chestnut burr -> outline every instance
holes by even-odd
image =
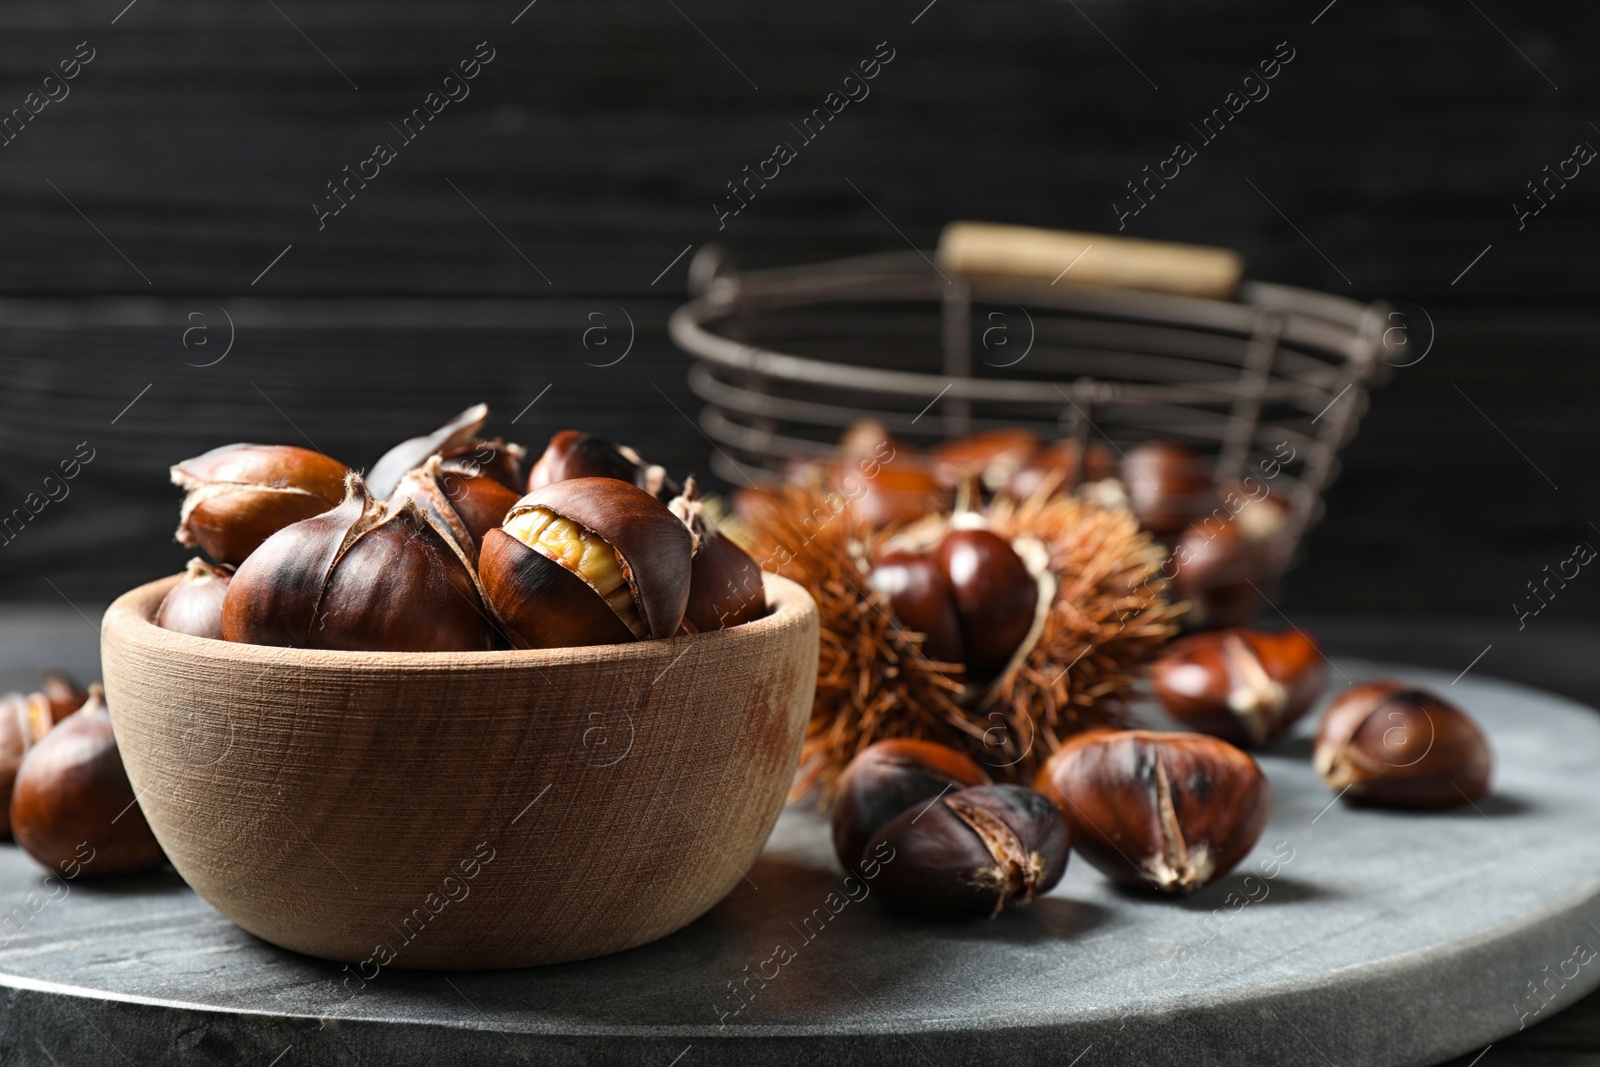
[[[1493,760],[1486,736],[1466,713],[1433,694],[1401,682],[1362,683],[1343,692],[1325,711],[1313,752],[1313,764],[1329,788],[1353,800],[1403,807],[1430,808],[1457,805],[1480,799],[1488,792]]]
[[[1059,805],[1072,830],[1074,847],[1098,870],[1120,884],[1168,893],[1192,893],[1231,870],[1249,853],[1266,825],[1271,806],[1270,784],[1253,758],[1228,743],[1206,735],[1129,730],[1092,732],[1067,741],[1040,772],[1035,785]]]
[[[1246,747],[1260,747],[1276,740],[1311,707],[1326,686],[1326,660],[1310,637],[1297,630],[1272,633],[1242,629],[1232,629],[1193,635],[1176,641],[1153,667],[1153,690],[1167,712],[1191,729]]]
[[[942,744],[914,739],[894,739],[876,742],[860,752],[843,772],[831,813],[832,837],[836,855],[846,870],[853,870],[861,861],[867,841],[882,827],[912,807],[921,807],[933,798],[947,792],[991,783],[989,775],[965,754]]]
[[[877,883],[884,902],[896,910],[929,917],[951,918],[998,915],[1006,907],[1026,905],[1055,886],[1065,871],[1070,845],[1068,826],[1050,800],[1035,791],[1012,785],[990,785],[943,794],[925,808],[914,806],[880,829],[862,851],[886,855]],[[879,845],[887,845],[893,853],[883,853]]]

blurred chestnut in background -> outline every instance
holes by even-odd
[[[10,817],[14,839],[39,863],[60,873],[76,863],[84,874],[101,875],[147,870],[161,866],[166,859],[138,806],[118,752],[103,694],[97,685],[83,708],[69,716],[29,749],[18,770],[10,803]]]
[[[690,590],[684,618],[700,633],[743,624],[765,616],[767,608],[762,570],[742,548],[724,535],[706,515],[696,481],[692,476],[686,479],[682,494],[671,501],[669,507],[696,539],[691,568]]]
[[[346,500],[332,511],[287,527],[272,536],[238,568],[224,596],[222,628],[226,640],[255,644],[330,649],[404,651],[473,651],[493,648],[494,632],[480,595],[467,548],[409,499],[381,505],[368,493],[359,475],[351,474]]]
[[[1084,484],[1097,482],[1116,477],[1117,467],[1115,453],[1101,441],[1091,441],[1085,446],[1075,439],[1069,438],[1054,443],[1036,454],[1010,475],[1005,487],[1007,494],[1016,499],[1025,499],[1035,494],[1049,481],[1054,480],[1054,492],[1069,493]]]
[[[947,746],[927,741],[908,739],[893,739],[873,743],[854,757],[841,776],[831,813],[832,838],[837,858],[847,871],[854,870],[862,859],[866,845],[878,830],[912,807],[920,808],[933,798],[947,792],[991,783],[989,775],[965,754]]]
[[[182,578],[163,598],[155,618],[156,624],[165,629],[201,637],[222,640],[222,606],[232,575],[232,568],[216,567],[197,557],[191,559]]]
[[[521,467],[525,452],[522,447],[498,438],[487,440],[479,436],[489,414],[488,405],[479,403],[463,411],[432,433],[408,439],[391,448],[372,467],[365,480],[369,492],[380,501],[389,499],[406,473],[424,464],[431,456],[440,455],[445,470],[491,478],[513,492],[521,490]]]
[[[994,674],[1005,668],[1033,627],[1039,596],[1038,582],[1011,544],[991,531],[983,529],[953,529],[943,537],[932,553],[952,589],[966,666],[980,675]]]
[[[170,469],[173,483],[186,491],[176,537],[182,545],[201,548],[217,563],[238,565],[268,537],[288,525],[328,511],[343,500],[347,466],[315,451],[291,446],[232,443],[181,462]]]
[[[609,477],[627,482],[660,499],[674,497],[680,490],[668,477],[663,467],[646,463],[634,449],[582,431],[564,430],[554,435],[530,472],[526,488],[530,492],[556,482],[587,477]]]
[[[1276,740],[1311,707],[1326,686],[1326,663],[1313,640],[1298,630],[1270,633],[1237,628],[1189,636],[1176,641],[1153,666],[1153,690],[1167,712],[1191,729],[1248,747],[1258,747]]]
[[[1398,682],[1375,682],[1354,686],[1340,695],[1326,710],[1314,745],[1313,764],[1329,788],[1354,800],[1404,807],[1427,808],[1451,806],[1477,800],[1488,792],[1493,759],[1485,734],[1467,714],[1432,693]]]
[[[9,803],[17,773],[25,755],[55,725],[50,702],[42,692],[27,697],[18,692],[0,697],[0,798],[6,801],[0,808],[0,836],[9,837],[11,833]]]
[[[1040,449],[1042,443],[1033,431],[1016,426],[988,430],[966,437],[945,442],[929,450],[935,475],[942,485],[954,489],[974,480],[991,493],[1003,490],[1014,474],[1026,464]]]
[[[1191,611],[1184,623],[1192,628],[1244,625],[1255,615],[1262,598],[1255,582],[1263,579],[1264,553],[1261,547],[1245,538],[1233,522],[1207,521],[1190,525],[1174,550],[1172,587],[1177,596],[1191,603]]]
[[[67,715],[75,711],[88,701],[89,692],[68,675],[57,671],[47,671],[43,674],[40,692],[48,702],[54,722],[59,722]]]
[[[878,555],[868,580],[871,587],[888,598],[891,611],[902,627],[923,635],[922,654],[932,661],[959,665],[965,663],[953,590],[938,564],[929,557],[905,550],[892,550]]]
[[[833,478],[835,486],[846,498],[853,513],[862,521],[873,527],[884,527],[895,523],[913,521],[932,513],[947,510],[953,501],[953,493],[938,481],[923,460],[905,455],[895,455],[887,460],[846,456],[836,461]]]
[[[1208,461],[1193,449],[1175,442],[1155,440],[1142,443],[1127,453],[1122,468],[1122,478],[1133,512],[1143,527],[1158,536],[1178,535],[1195,518],[1211,510],[1216,494]]]
[[[1095,731],[1067,740],[1040,772],[1035,785],[1059,805],[1071,828],[1074,847],[1098,870],[1120,884],[1170,893],[1192,893],[1231,870],[1249,853],[1265,827],[1271,808],[1271,789],[1265,776],[1251,756],[1219,739],[1201,734],[1130,731]]]
[[[1053,804],[1038,792],[1015,785],[988,785],[944,794],[925,808],[916,805],[877,831],[862,852],[878,856],[880,844],[892,848],[892,857],[883,856],[878,886],[885,904],[898,911],[932,917],[997,916],[1006,906],[1024,906],[1056,885],[1064,872],[1070,849],[1068,827]]]
[[[694,540],[684,523],[651,494],[629,483],[603,476],[553,482],[525,496],[512,510],[502,528],[488,533],[478,565],[487,594],[514,643],[523,648],[569,647],[673,636],[683,621],[689,598]]]
[[[444,469],[440,456],[432,456],[423,465],[406,472],[389,498],[391,504],[401,500],[411,500],[454,534],[458,542],[475,559],[485,533],[501,525],[510,509],[519,499],[519,495],[492,478]]]

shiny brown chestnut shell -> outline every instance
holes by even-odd
[[[891,458],[884,459],[843,456],[835,463],[833,473],[834,484],[848,502],[853,514],[868,525],[878,528],[913,520],[948,508],[953,498],[951,491],[940,483],[923,460],[904,454],[890,453]]]
[[[1257,582],[1261,579],[1265,556],[1264,546],[1246,538],[1234,521],[1207,520],[1190,526],[1179,541],[1173,555],[1174,573],[1172,588],[1179,597],[1191,603],[1191,612],[1184,622],[1191,627],[1242,626],[1254,616],[1261,603]]]
[[[768,608],[761,568],[740,546],[724,535],[714,522],[705,515],[696,480],[690,476],[685,482],[682,494],[671,501],[668,507],[694,535],[695,547],[691,567],[690,591],[684,619],[698,632],[707,632],[754,621],[765,616]]]
[[[670,499],[679,493],[679,487],[667,477],[663,467],[646,463],[635,450],[590,433],[574,430],[564,430],[553,435],[546,448],[530,471],[526,487],[528,493],[555,482],[587,477],[609,477],[627,482],[660,499]]]
[[[1067,741],[1038,774],[1035,786],[1057,803],[1071,827],[1074,847],[1098,870],[1120,884],[1170,893],[1191,893],[1230,871],[1249,853],[1265,827],[1271,810],[1271,789],[1266,777],[1251,756],[1219,739],[1200,734],[1129,731],[1095,731]]]
[[[446,470],[474,476],[488,477],[514,493],[521,489],[521,466],[524,455],[522,447],[499,439],[485,440],[479,436],[489,414],[488,404],[478,403],[466,409],[431,433],[408,439],[394,446],[373,465],[365,480],[369,492],[379,501],[388,500],[408,472],[423,465],[431,456],[440,455]]]
[[[1193,519],[1210,511],[1216,498],[1209,462],[1192,448],[1171,441],[1148,441],[1137,446],[1126,454],[1121,473],[1131,508],[1143,527],[1160,537],[1182,532]]]
[[[1071,845],[1067,824],[1049,799],[1030,789],[1012,785],[988,785],[947,793],[925,806],[914,806],[877,831],[862,852],[881,863],[877,887],[885,904],[898,911],[935,918],[997,916],[1005,907],[1025,905],[1057,885],[1065,869]]]
[[[1468,715],[1436,695],[1399,681],[1358,684],[1342,693],[1326,710],[1314,745],[1313,764],[1329,788],[1353,800],[1401,807],[1436,808],[1476,801],[1488,792],[1494,759],[1484,733]]]
[[[878,830],[912,807],[920,807],[942,793],[991,783],[990,776],[967,755],[945,745],[914,739],[892,739],[875,743],[860,752],[842,773],[830,816],[832,837],[836,856],[847,871],[857,869],[869,840]]]
[[[153,869],[165,863],[165,857],[138,806],[120,758],[103,696],[95,686],[88,704],[58,724],[28,750],[18,771],[9,804],[13,837],[38,863],[71,877],[81,874],[96,876]]]
[[[171,467],[172,482],[186,491],[176,538],[182,545],[201,548],[217,563],[236,565],[249,556],[268,537],[288,525],[330,510],[343,499],[347,466],[318,452],[293,446],[245,444],[224,445]]]
[[[1038,582],[1009,542],[991,531],[983,529],[951,529],[931,553],[952,589],[966,667],[977,675],[991,675],[1003,670],[1034,626],[1039,594]]]
[[[1096,482],[1115,477],[1117,472],[1117,456],[1101,441],[1091,441],[1085,446],[1075,439],[1069,438],[1057,442],[1038,452],[1012,474],[1006,483],[1006,493],[1015,499],[1025,499],[1040,491],[1049,482],[1053,484],[1053,492],[1068,493],[1082,484]]]
[[[1017,427],[1004,427],[990,430],[940,444],[929,451],[935,476],[941,484],[954,489],[975,480],[991,493],[1004,489],[1012,475],[1031,459],[1040,449],[1041,443],[1037,434],[1030,430]]]
[[[551,483],[525,496],[509,513],[505,525],[510,528],[522,515],[537,512],[555,516],[602,543],[615,557],[644,637],[663,638],[676,634],[683,619],[689,596],[695,539],[683,522],[651,494],[627,482],[605,477],[586,477]],[[634,633],[624,625],[627,638],[606,626],[604,612],[621,619],[583,577],[501,529],[487,535],[479,567],[488,595],[514,642],[521,647],[563,647],[613,642],[595,637],[611,633],[614,640],[632,639]],[[527,555],[514,551],[514,546],[526,549]],[[580,589],[562,578],[577,580]]]
[[[1326,661],[1312,639],[1297,629],[1274,633],[1241,629],[1231,629],[1192,635],[1176,641],[1152,668],[1153,690],[1167,712],[1190,729],[1245,747],[1261,747],[1278,739],[1310,708],[1326,687]]]
[[[55,722],[49,700],[42,693],[26,696],[17,692],[0,697],[0,797],[8,801],[0,806],[0,837],[11,837],[9,801],[18,771],[26,753],[49,732]]]
[[[879,555],[868,578],[869,586],[888,599],[890,609],[901,626],[922,636],[921,653],[932,661],[960,666],[965,663],[954,593],[938,562],[926,556],[906,550],[890,550]]]
[[[184,576],[163,598],[155,618],[156,624],[165,629],[211,639],[222,639],[222,605],[234,569],[214,566],[197,557],[189,561]]]
[[[399,500],[410,499],[454,534],[458,543],[475,557],[486,534],[501,525],[510,509],[519,499],[519,495],[487,475],[476,475],[446,468],[441,457],[433,455],[422,465],[406,473],[388,500],[391,504]]]
[[[90,696],[89,691],[81,686],[71,677],[58,671],[47,671],[43,676],[39,694],[45,697],[49,705],[53,721],[58,722],[84,705]]]
[[[348,497],[338,508],[275,533],[236,572],[224,597],[222,627],[225,640],[252,644],[330,649],[409,652],[486,650],[493,647],[494,631],[465,548],[408,499],[387,507],[371,498],[358,475],[350,475]]]

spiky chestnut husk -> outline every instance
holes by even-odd
[[[1012,663],[982,686],[935,664],[920,652],[921,637],[895,624],[886,597],[871,590],[867,569],[898,531],[876,529],[851,509],[844,495],[815,486],[791,485],[771,489],[741,515],[746,548],[763,568],[799,582],[818,603],[822,631],[817,693],[793,797],[820,788],[823,801],[831,798],[839,774],[855,755],[877,740],[896,737],[936,741],[966,751],[997,778],[1027,782],[1064,739],[1090,726],[1122,724],[1134,680],[1174,634],[1182,607],[1169,604],[1159,572],[1164,554],[1126,509],[1102,507],[1070,496],[1052,499],[1053,481],[1025,501],[998,500],[972,518],[1009,541],[1037,541],[1054,588],[1037,628]],[[949,525],[950,516],[933,516],[926,523]]]

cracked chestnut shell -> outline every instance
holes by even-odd
[[[587,477],[551,483],[525,496],[512,510],[501,529],[488,532],[478,566],[490,600],[514,643],[523,648],[555,648],[670,637],[678,631],[688,604],[695,539],[683,522],[651,494],[629,483],[606,477]]]
[[[1208,461],[1193,449],[1171,441],[1148,441],[1127,452],[1122,468],[1122,479],[1128,495],[1131,508],[1143,527],[1159,536],[1179,534],[1196,517],[1210,511],[1216,494]]]
[[[166,859],[138,806],[119,755],[102,691],[94,685],[89,701],[51,730],[28,750],[18,771],[10,802],[11,829],[16,840],[37,862],[58,872],[77,862],[85,874],[98,875],[147,870],[161,866]]]
[[[431,456],[440,455],[445,470],[490,478],[514,493],[520,490],[523,447],[498,438],[482,439],[479,435],[489,415],[488,404],[478,403],[466,409],[431,433],[408,439],[394,446],[374,464],[365,479],[368,490],[377,500],[388,500],[407,473],[425,464]]]
[[[685,622],[700,633],[743,624],[764,617],[768,610],[761,568],[741,547],[724,535],[714,522],[706,517],[695,478],[686,478],[682,494],[671,501],[669,508],[692,533],[695,545],[692,559],[689,596],[685,611]]]
[[[952,591],[967,668],[980,675],[995,675],[1007,665],[1033,627],[1039,594],[1038,583],[1012,545],[992,531],[981,529],[955,529],[946,534],[932,552]]]
[[[389,498],[390,503],[410,499],[454,535],[458,543],[475,558],[484,537],[488,531],[499,527],[519,498],[518,494],[486,475],[446,469],[440,456],[434,455],[422,465],[407,472]]]
[[[888,598],[892,614],[904,628],[924,635],[921,652],[929,659],[937,662],[960,665],[965,663],[954,593],[943,571],[933,559],[907,550],[890,550],[879,555],[868,580],[872,588]]]
[[[528,493],[557,482],[586,477],[609,477],[627,482],[660,499],[676,496],[680,488],[668,478],[663,467],[646,463],[635,450],[590,433],[574,430],[563,430],[554,435],[530,472],[526,487]]]
[[[1313,752],[1313,764],[1329,788],[1355,800],[1403,807],[1434,808],[1476,801],[1488,792],[1493,760],[1485,734],[1467,714],[1432,693],[1398,682],[1377,682],[1353,686],[1338,697],[1324,713]]]
[[[347,466],[318,452],[293,446],[246,444],[225,445],[176,464],[170,471],[173,483],[186,491],[176,536],[181,545],[203,549],[217,563],[238,565],[268,538],[288,525],[328,511],[343,501]]]
[[[1272,806],[1268,780],[1250,755],[1221,740],[1201,734],[1130,731],[1095,731],[1067,741],[1039,773],[1035,785],[1057,803],[1071,827],[1074,847],[1096,868],[1119,884],[1169,893],[1192,893],[1232,869],[1249,853],[1265,827]]]
[[[1261,747],[1281,737],[1313,704],[1326,687],[1326,662],[1313,640],[1298,630],[1271,633],[1237,628],[1188,636],[1174,643],[1153,667],[1153,690],[1167,712],[1189,728],[1246,747]]]
[[[841,775],[831,814],[831,832],[836,855],[846,870],[853,870],[861,860],[868,842],[877,831],[913,806],[919,809],[934,797],[947,792],[991,783],[989,775],[964,753],[939,743],[910,739],[892,739],[874,743],[859,753]]]
[[[164,629],[212,639],[222,640],[222,604],[233,573],[232,568],[216,567],[197,557],[189,561],[184,576],[163,598],[155,618],[156,624]]]
[[[57,671],[47,671],[43,676],[39,695],[44,697],[48,703],[53,721],[58,722],[85,704],[90,694],[72,678],[65,674]]]
[[[329,649],[409,652],[486,650],[493,647],[494,634],[466,548],[408,499],[386,505],[375,501],[357,474],[350,474],[345,501],[331,511],[285,528],[268,539],[235,573],[223,600],[222,629],[225,640],[252,644]]]
[[[899,911],[931,917],[997,916],[1005,907],[1025,905],[1057,885],[1066,867],[1070,845],[1068,826],[1049,799],[1030,789],[1012,785],[988,785],[945,794],[926,807],[914,806],[880,829],[862,850],[882,857],[881,844],[893,849],[883,860],[877,885],[885,904]]]

